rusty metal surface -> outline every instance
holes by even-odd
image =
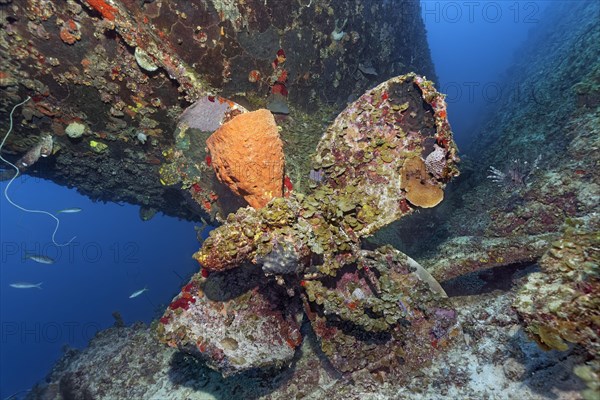
[[[387,78],[411,70],[435,79],[417,1],[407,1],[400,4],[370,0],[244,0],[177,1],[89,0],[1,0],[0,5],[0,104],[3,128],[8,126],[8,113],[13,105],[28,96],[32,98],[15,116],[15,128],[2,152],[10,159],[16,160],[37,143],[42,134],[53,134],[56,153],[26,170],[28,174],[44,177],[63,185],[74,186],[93,199],[128,202],[158,209],[168,214],[192,219],[198,217],[197,211],[190,211],[177,187],[161,186],[158,171],[164,160],[163,151],[174,143],[173,134],[178,116],[191,102],[206,94],[218,94],[253,109],[265,106],[270,92],[269,79],[274,72],[273,61],[279,48],[286,51],[288,101],[294,112],[308,115],[327,106],[341,111],[348,99]],[[84,124],[85,130],[80,138],[72,138],[64,132],[71,123]],[[250,71],[258,71],[261,78],[254,82],[249,81]],[[102,144],[95,147],[91,141]]]

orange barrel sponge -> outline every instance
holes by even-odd
[[[273,115],[265,109],[238,115],[215,131],[206,141],[207,146],[210,152],[212,164],[219,180],[230,188],[232,192],[244,198],[250,206],[259,209],[266,205],[273,197],[282,197],[282,183],[284,175],[284,158],[283,147]]]

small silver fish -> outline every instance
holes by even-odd
[[[45,264],[52,264],[56,261],[55,260],[49,257],[43,255],[39,255],[29,254],[25,256],[25,259],[29,259],[38,263]]]
[[[72,207],[74,208],[68,208],[57,211],[57,215],[59,213],[77,213],[82,211],[82,209],[77,207]]]
[[[146,291],[150,290],[148,289],[146,287],[140,290],[136,291],[129,296],[129,298],[133,298],[137,297]]]
[[[25,282],[14,282],[16,283],[12,283],[8,286],[18,289],[28,289],[35,288],[42,289],[41,284],[42,286],[42,282],[36,284]]]

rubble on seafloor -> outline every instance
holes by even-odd
[[[156,339],[154,328],[139,324],[128,327],[114,327],[100,332],[84,350],[67,350],[45,380],[33,388],[27,399],[93,398],[98,399],[153,398],[164,400],[185,398],[206,400],[213,399],[245,400],[258,398],[275,400],[306,399],[360,400],[470,398],[541,400],[551,396],[558,400],[580,399],[579,392],[586,387],[572,372],[573,367],[584,362],[587,356],[575,346],[564,352],[543,350],[535,343],[528,340],[517,315],[511,306],[515,294],[498,290],[491,293],[449,298],[457,312],[457,322],[464,330],[464,339],[447,353],[439,353],[429,366],[420,366],[416,374],[400,383],[386,379],[384,370],[353,374],[350,379],[341,377],[327,361],[306,322],[300,329],[305,339],[284,370],[256,369],[225,378],[194,357],[165,346]]]
[[[554,241],[539,262],[541,271],[530,274],[516,295],[514,306],[524,322],[526,332],[544,348],[564,351],[569,349],[569,343],[580,344],[589,354],[589,360],[576,368],[575,373],[588,384],[588,389],[582,393],[586,399],[597,399],[600,395],[600,297],[600,215],[592,214],[586,217],[567,220],[561,237]]]

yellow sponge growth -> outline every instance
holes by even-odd
[[[107,150],[108,146],[105,144],[104,143],[93,140],[92,139],[89,143],[92,150],[97,153],[102,153]]]

